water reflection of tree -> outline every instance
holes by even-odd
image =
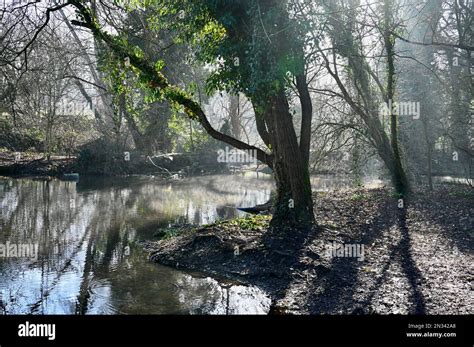
[[[57,235],[54,231],[58,228],[64,227],[66,223],[72,223],[71,216],[55,214],[51,211],[57,210],[59,206],[65,206],[60,196],[55,195],[53,200],[51,196],[54,187],[47,181],[15,180],[11,190],[4,187],[5,195],[1,196],[2,216],[8,216],[6,223],[3,219],[2,224],[6,224],[8,228],[2,228],[1,238],[3,242],[27,244],[39,244],[41,253],[35,265],[29,263],[30,259],[6,259],[14,271],[20,271],[19,275],[31,272],[34,277],[34,269],[39,270],[40,284],[37,290],[41,298],[47,297],[49,293],[49,276],[53,270],[60,276],[67,264],[67,260],[62,267],[58,258],[53,258],[51,252],[51,245],[59,243]],[[26,300],[35,300],[29,306],[28,312],[36,312],[42,308],[42,299],[36,301],[34,285],[26,282],[22,283],[19,278],[12,278],[14,287],[9,290],[21,290],[20,298],[26,296]],[[5,202],[13,199],[7,194],[14,194],[17,204],[5,204]],[[9,186],[8,181],[1,181],[3,185]],[[2,277],[8,276],[2,269]],[[18,298],[13,297],[10,302],[14,301]],[[53,278],[52,283],[56,282]]]
[[[16,299],[22,297],[17,309],[7,312],[40,313],[69,313],[110,312],[109,307],[114,307],[129,313],[188,313],[190,303],[180,300],[179,294],[192,288],[179,288],[178,283],[184,274],[147,263],[140,246],[134,241],[150,238],[153,232],[170,224],[208,221],[212,218],[233,218],[233,209],[224,206],[232,204],[241,204],[244,199],[255,199],[255,194],[249,194],[256,186],[245,187],[244,182],[233,183],[239,194],[227,196],[218,192],[209,192],[204,189],[207,177],[192,183],[170,182],[163,183],[150,182],[132,183],[128,185],[103,187],[89,190],[82,187],[80,192],[74,182],[15,180],[11,188],[6,180],[0,180],[1,231],[0,240],[14,240],[20,243],[38,243],[40,247],[40,257],[36,263],[25,266],[23,259],[9,265],[34,279],[31,283],[5,274],[4,265],[0,260],[0,279],[9,290],[18,292]],[[223,179],[220,183],[225,192],[232,184]],[[109,288],[105,298],[97,294],[102,288]],[[267,192],[265,188],[259,196],[265,199]]]

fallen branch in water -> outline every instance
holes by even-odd
[[[168,170],[165,168],[159,166],[154,163],[150,156],[147,156],[147,158],[152,164],[153,165],[157,168],[161,170],[166,171],[170,177],[172,177],[176,175],[174,174],[173,174]]]

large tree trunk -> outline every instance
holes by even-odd
[[[432,167],[432,150],[431,145],[428,144],[429,148],[428,147],[427,166],[427,171],[429,190],[432,191],[433,191],[433,186]]]
[[[385,49],[387,56],[387,76],[386,99],[386,103],[389,104],[394,101],[395,91],[395,48],[394,50],[395,39],[392,33],[393,27],[392,19],[393,13],[393,0],[385,0],[384,5],[384,37]],[[393,182],[396,189],[399,194],[404,195],[408,193],[409,189],[409,184],[402,163],[398,138],[398,115],[390,108],[390,136],[393,161]]]
[[[299,95],[300,103],[301,103],[302,117],[300,132],[300,149],[304,165],[307,167],[309,166],[309,161],[311,142],[311,126],[313,113],[312,102],[305,74],[300,74],[302,75],[296,76],[296,84]]]
[[[383,136],[385,137],[382,145],[377,148],[378,152],[386,167],[390,173],[392,183],[397,193],[401,195],[406,195],[409,191],[409,183],[404,169],[402,165],[400,157],[396,157],[393,152],[393,149],[390,144],[387,137]]]
[[[264,113],[264,119],[269,129],[269,137],[274,159],[273,164],[273,169],[276,182],[277,194],[274,203],[274,213],[271,224],[273,227],[285,229],[287,227],[294,228],[305,227],[314,223],[313,207],[308,166],[300,150],[287,100],[283,92],[280,92],[270,98]]]

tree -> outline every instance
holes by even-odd
[[[265,152],[232,137],[221,133],[213,128],[198,103],[180,89],[170,83],[151,61],[147,60],[142,53],[116,37],[107,33],[101,28],[89,9],[80,1],[69,1],[79,12],[81,20],[73,23],[90,29],[95,37],[105,42],[122,59],[129,58],[132,66],[153,93],[159,94],[173,104],[182,107],[187,114],[198,121],[212,137],[243,150],[254,150],[258,158],[273,168],[277,185],[277,194],[272,225],[279,227],[283,225],[300,226],[311,224],[314,220],[311,191],[308,168],[312,107],[305,75],[304,57],[302,43],[298,29],[291,25],[286,2],[280,1],[267,1],[263,3],[251,1],[238,2],[226,1],[213,2],[205,1],[177,3],[157,0],[151,4],[157,8],[157,19],[166,20],[170,16],[177,16],[179,9],[184,7],[189,20],[178,24],[184,36],[201,39],[201,58],[206,62],[217,63],[218,57],[222,59],[220,66],[210,79],[211,87],[243,92],[253,102],[258,132],[271,153]],[[295,78],[302,106],[302,121],[299,144],[290,112],[288,100],[285,93],[289,78]]]
[[[370,9],[370,13],[375,13],[367,24],[368,17],[358,21],[359,16],[365,16],[365,12],[361,13],[359,2],[331,1],[323,0],[317,8],[312,11],[315,18],[322,17],[315,15],[314,11],[322,11],[325,15],[313,25],[312,35],[316,48],[315,53],[323,58],[323,63],[328,73],[335,82],[339,91],[329,90],[325,91],[346,101],[362,121],[365,127],[364,131],[391,175],[392,182],[397,192],[402,195],[408,194],[410,188],[406,173],[403,165],[398,142],[398,118],[391,108],[389,111],[389,135],[385,129],[384,120],[380,118],[380,104],[393,105],[395,93],[395,68],[394,35],[392,34],[395,24],[392,19],[395,11],[390,0],[384,1],[378,11],[370,8],[370,4],[365,5]],[[365,50],[373,47],[364,44],[364,39],[371,36],[371,40],[376,32],[384,44],[379,48],[379,57],[384,57],[386,69],[384,75],[385,83],[374,67]],[[343,81],[344,72],[349,73],[349,84]]]
[[[425,161],[429,187],[433,185],[431,177],[434,169],[438,174],[461,174],[468,178],[472,175],[473,153],[469,140],[472,136],[472,118],[473,82],[471,68],[474,37],[472,26],[474,18],[473,9],[474,1],[447,1],[437,0],[426,3],[416,0],[411,0],[405,12],[406,30],[393,34],[399,39],[398,48],[399,53],[406,60],[401,75],[403,93],[419,100],[425,100],[419,124],[407,124],[404,128],[406,143],[410,148],[408,157],[415,168]],[[424,147],[425,151],[416,150]],[[414,82],[412,76],[417,76]],[[444,149],[436,153],[437,149]],[[424,143],[419,143],[422,138]]]
[[[8,86],[5,90],[4,106],[6,129],[2,130],[2,139],[5,135],[5,145],[12,150],[25,150],[33,148],[44,153],[48,159],[54,153],[67,148],[68,154],[73,154],[69,151],[80,142],[84,141],[94,133],[90,132],[84,136],[77,136],[77,132],[83,132],[87,123],[87,111],[74,105],[77,100],[77,91],[70,76],[75,74],[77,51],[75,46],[63,39],[62,30],[52,21],[50,26],[44,28],[41,37],[37,37],[30,47],[25,58],[27,62],[27,69],[16,69],[15,61],[4,60],[5,64],[0,66],[0,71],[5,78]],[[19,28],[11,27],[11,33]]]

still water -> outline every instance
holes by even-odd
[[[126,177],[102,178],[82,177],[78,183],[50,180],[0,178],[0,247],[37,245],[38,251],[34,258],[32,252],[19,258],[7,257],[0,251],[0,314],[219,314],[268,313],[271,301],[260,289],[219,282],[214,279],[180,271],[147,262],[147,256],[137,242],[151,239],[159,228],[186,223],[199,225],[211,223],[218,219],[229,219],[245,213],[235,210],[236,206],[248,207],[268,201],[274,180],[268,175],[243,174],[187,178],[183,180],[169,181],[152,177]],[[327,190],[351,185],[349,180],[320,177],[312,177],[314,190]]]
[[[267,313],[271,302],[260,289],[222,282],[147,262],[147,256],[137,242],[152,238],[157,229],[176,223],[207,224],[219,219],[232,218],[243,213],[236,210],[234,206],[251,206],[269,200],[272,183],[271,178],[236,175],[230,176],[217,176],[199,177],[176,181],[166,181],[153,177],[83,178],[77,183],[54,180],[43,180],[0,178],[0,245],[11,247],[15,245],[38,245],[38,254],[24,252],[21,258],[0,256],[0,314],[220,314]]]

